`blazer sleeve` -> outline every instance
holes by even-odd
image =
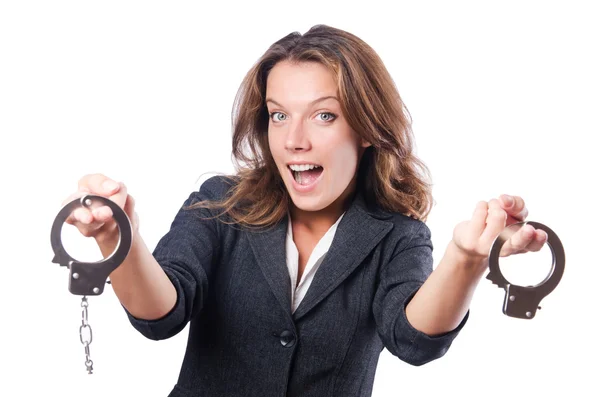
[[[219,230],[216,219],[201,219],[215,215],[207,209],[187,209],[183,208],[202,200],[214,200],[214,195],[210,187],[215,184],[214,177],[203,183],[199,190],[191,193],[177,213],[168,231],[158,242],[153,255],[173,284],[177,293],[176,303],[170,312],[161,318],[152,320],[141,319],[134,316],[123,306],[130,322],[140,333],[152,340],[160,340],[169,338],[179,333],[196,314],[200,312],[207,298],[208,284],[212,270],[218,261],[218,254],[220,246]]]
[[[394,254],[390,261],[380,269],[380,278],[373,305],[373,310],[379,334],[386,348],[393,354],[405,362],[416,366],[420,366],[443,356],[467,321],[469,314],[468,311],[461,322],[454,330],[441,335],[431,336],[416,329],[409,323],[406,314],[406,307],[412,298],[423,284],[433,270],[432,244],[430,231],[424,222],[419,222],[416,232],[398,253]]]

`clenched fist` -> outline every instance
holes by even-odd
[[[63,206],[75,199],[79,198],[87,194],[92,194],[104,197],[110,199],[123,209],[129,218],[134,234],[139,230],[139,219],[135,209],[135,201],[133,197],[127,193],[127,189],[124,183],[115,181],[102,174],[89,174],[81,178],[78,183],[78,190],[65,199],[62,204]],[[97,242],[108,241],[114,240],[119,234],[117,223],[112,216],[112,210],[107,206],[96,200],[89,209],[85,207],[80,207],[73,211],[67,218],[65,222],[76,226],[80,233],[86,237],[94,237]]]

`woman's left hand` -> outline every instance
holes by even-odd
[[[528,214],[524,201],[520,196],[501,195],[499,199],[493,199],[488,202],[481,201],[477,204],[471,220],[462,222],[455,227],[452,242],[469,260],[478,261],[488,258],[492,243],[504,228],[513,224],[524,221]],[[542,248],[547,239],[547,233],[530,225],[526,224],[510,237],[501,249],[500,256],[505,257],[515,254],[538,251]]]

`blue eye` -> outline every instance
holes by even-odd
[[[273,113],[269,113],[269,115],[270,119],[276,122],[281,121],[282,121],[282,119],[278,119],[278,121],[273,120],[273,115],[278,114],[283,115],[283,113],[277,112],[271,112]]]
[[[269,113],[269,116],[270,120],[276,123],[285,120],[285,116],[286,117],[283,113],[279,112],[271,112],[273,113]],[[318,116],[324,115],[328,115],[326,119],[321,118],[321,121],[323,121],[327,123],[331,122],[337,118],[338,117],[334,114],[330,112],[323,112],[318,114]],[[278,117],[274,121],[273,116],[276,115],[280,115],[284,117],[284,118]]]
[[[321,120],[326,122],[330,122],[334,120],[335,120],[336,116],[335,114],[328,112],[322,112],[324,113],[319,113],[319,115],[328,115],[327,121],[322,119]]]

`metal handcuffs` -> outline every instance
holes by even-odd
[[[51,242],[55,255],[52,262],[70,268],[69,281],[69,291],[76,295],[101,295],[109,275],[114,270],[122,263],[127,256],[131,247],[132,239],[132,227],[129,219],[125,212],[115,203],[109,199],[98,195],[88,194],[65,205],[58,214],[53,224],[51,234]],[[525,221],[508,226],[499,234],[492,245],[488,259],[489,265],[489,272],[486,278],[506,291],[503,307],[503,313],[512,317],[530,319],[534,317],[542,299],[551,293],[559,283],[564,272],[565,264],[565,255],[563,246],[557,235],[548,227],[540,223],[531,221]],[[120,232],[118,245],[109,257],[97,262],[80,262],[71,257],[65,250],[61,240],[61,232],[63,224],[72,211],[79,206],[91,207],[93,200],[98,200],[110,207]],[[499,266],[499,257],[501,248],[513,233],[510,231],[517,230],[529,223],[536,229],[544,230],[548,236],[548,244],[552,253],[552,262],[551,271],[543,281],[535,286],[523,286],[511,284],[503,275]]]
[[[88,306],[87,295],[100,295],[104,291],[104,287],[110,274],[125,260],[131,248],[132,242],[132,227],[129,219],[125,212],[115,203],[109,199],[98,195],[88,194],[65,205],[59,212],[52,226],[51,235],[51,244],[54,251],[52,262],[69,268],[69,291],[75,295],[82,295],[82,320],[79,330],[80,340],[85,350],[85,364],[88,374],[93,374],[93,362],[91,358],[89,346],[92,341],[92,331],[88,321]],[[115,220],[119,229],[119,240],[116,248],[110,256],[100,261],[94,262],[83,262],[75,260],[66,251],[61,240],[62,227],[69,215],[79,206],[90,208],[94,200],[98,200],[111,208]],[[89,332],[89,337],[84,338],[84,334],[88,335]]]
[[[64,206],[58,214],[53,224],[51,234],[51,243],[55,255],[52,262],[70,268],[69,281],[69,291],[76,295],[101,295],[109,275],[114,270],[122,263],[127,256],[131,247],[132,239],[132,226],[126,213],[115,203],[109,199],[98,195],[88,194],[72,201]],[[110,207],[120,232],[119,240],[116,248],[110,256],[97,262],[80,262],[71,257],[65,250],[61,240],[61,232],[63,224],[72,211],[80,206],[91,207],[93,200],[98,200]]]
[[[525,221],[508,226],[498,235],[490,250],[489,259],[489,272],[486,278],[499,287],[506,290],[503,306],[503,313],[507,316],[524,319],[530,319],[535,316],[537,309],[542,309],[539,305],[542,299],[551,293],[559,283],[564,272],[565,266],[565,253],[561,242],[558,237],[549,227],[537,222]],[[508,282],[501,272],[499,265],[499,257],[501,248],[514,232],[517,231],[528,223],[536,229],[544,230],[548,236],[547,243],[552,251],[552,262],[551,271],[542,282],[534,286],[525,286],[515,285]]]

